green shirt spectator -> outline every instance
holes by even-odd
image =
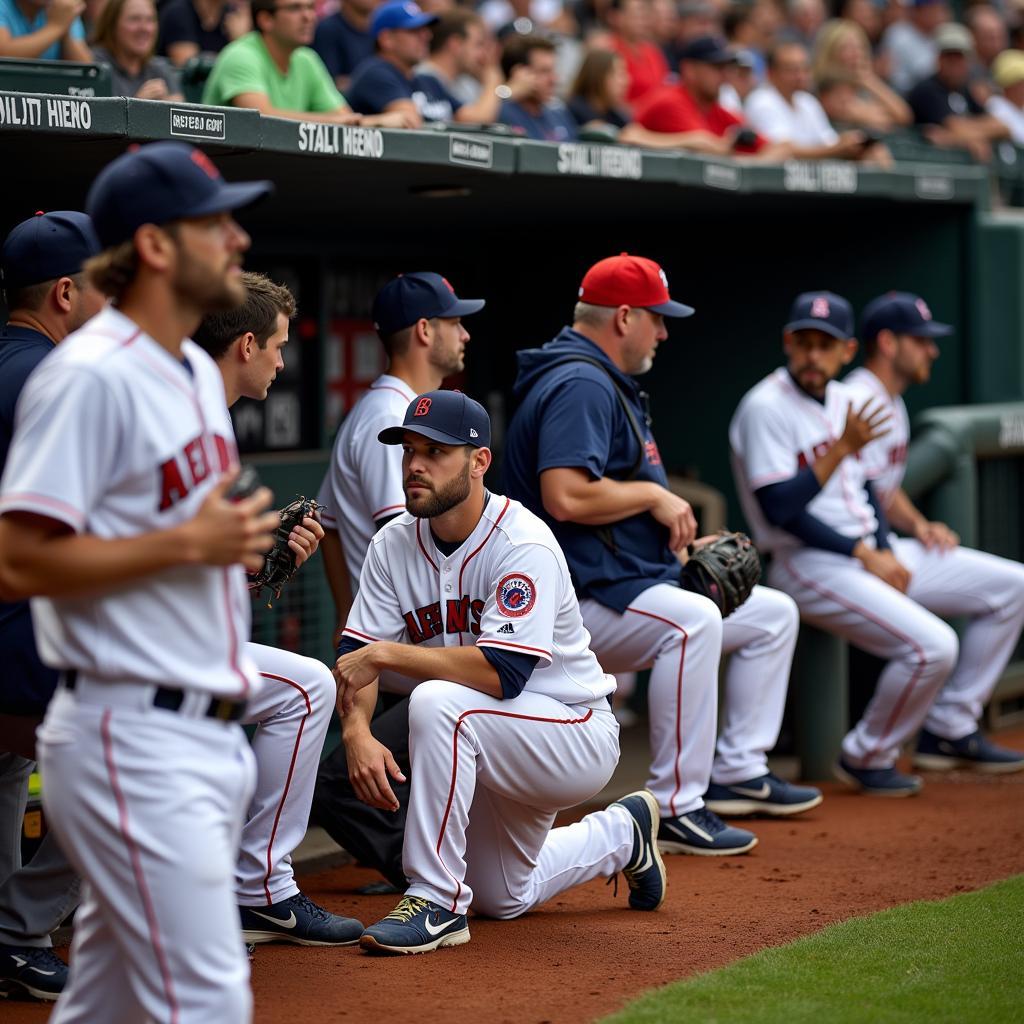
[[[231,106],[238,97],[253,94],[265,95],[274,112],[329,113],[345,109],[347,104],[337,89],[319,56],[307,46],[298,46],[291,52],[286,73],[282,71],[271,55],[261,33],[253,31],[225,47],[218,58],[204,89],[203,104]]]

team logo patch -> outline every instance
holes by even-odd
[[[825,318],[829,317],[831,312],[828,300],[824,296],[820,296],[813,299],[811,310],[811,316],[817,318]]]
[[[534,583],[529,577],[520,573],[514,573],[505,576],[498,583],[496,593],[496,600],[499,611],[505,616],[514,617],[522,617],[531,611],[536,599],[536,592]]]
[[[915,301],[915,305],[919,313],[924,321],[930,321],[932,318],[932,314],[929,308],[923,299],[917,298]]]
[[[427,397],[423,397],[418,402],[415,408],[414,415],[416,417],[423,416],[428,414],[433,400]]]
[[[664,270],[659,266],[658,271],[661,281],[665,288],[668,292],[669,286],[667,276]]]

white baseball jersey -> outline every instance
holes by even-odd
[[[394,376],[384,374],[378,377],[345,419],[337,434],[329,467],[322,483],[317,501],[325,507],[321,517],[325,526],[338,530],[354,592],[370,541],[377,529],[376,522],[405,510],[405,497],[402,485],[402,450],[400,446],[382,446],[376,437],[381,430],[403,422],[407,407],[416,396],[405,382]]]
[[[177,526],[193,518],[221,474],[239,465],[221,375],[212,359],[192,341],[183,344],[184,365],[115,309],[108,308],[63,342],[29,378],[18,405],[15,436],[0,488],[0,513],[19,510],[40,513],[100,538],[124,538]],[[91,677],[109,682],[132,681],[182,687],[227,696],[247,696],[260,677],[243,651],[250,629],[250,602],[242,566],[218,567],[200,565],[171,568],[97,596],[31,600],[40,657],[51,667],[77,669]]]
[[[591,637],[584,626],[565,559],[549,527],[519,503],[501,495],[491,495],[475,530],[455,552],[446,557],[434,544],[429,522],[403,512],[374,536],[363,568],[359,590],[343,633],[361,642],[388,641],[450,647],[472,644],[536,656],[540,661],[524,688],[570,705],[588,702],[614,691],[614,679],[603,672],[589,646]]]
[[[824,455],[843,433],[850,401],[855,401],[854,393],[844,384],[833,381],[827,385],[824,403],[817,401],[797,386],[783,366],[767,376],[744,396],[731,422],[729,432],[735,475],[743,509],[761,551],[780,551],[801,544],[793,535],[768,523],[754,494],[761,487],[789,479]],[[874,536],[879,524],[865,490],[866,475],[862,461],[856,457],[846,457],[807,507],[808,512],[844,537]]]
[[[860,453],[866,476],[873,482],[883,508],[888,504],[896,490],[900,487],[905,473],[910,435],[910,424],[906,406],[901,396],[893,396],[874,373],[863,367],[859,367],[844,378],[843,382],[854,394],[855,408],[860,409],[866,401],[871,400],[873,409],[884,408],[890,415],[885,434],[865,446]]]

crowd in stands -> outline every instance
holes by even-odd
[[[215,59],[202,95],[203,103],[249,107],[279,117],[415,129],[432,122],[505,126],[514,133],[540,140],[613,139],[640,145],[767,160],[829,158],[891,163],[884,136],[914,127],[922,139],[988,161],[1000,139],[1024,144],[1024,0],[995,0],[950,7],[945,0],[461,0],[67,0],[0,0],[0,57],[104,62],[111,67],[115,94],[153,100],[182,99],[182,69],[196,58]]]

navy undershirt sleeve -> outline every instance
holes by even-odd
[[[375,529],[379,531],[381,528],[393,519],[402,514],[401,512],[397,512],[391,515],[385,516],[374,521]]]
[[[491,647],[486,646],[478,648],[499,674],[502,690],[502,699],[509,700],[519,695],[533,672],[539,659],[538,657],[518,652],[501,651]]]
[[[339,641],[337,648],[336,655],[339,658],[344,655],[367,646],[367,643],[355,639],[349,636],[343,635]]]
[[[841,554],[851,556],[854,548],[861,539],[860,537],[848,537],[839,533],[805,510],[785,524],[784,528],[802,541],[808,546]]]
[[[875,513],[878,523],[878,528],[876,532],[876,545],[878,550],[889,550],[891,546],[889,537],[890,527],[886,516],[876,493],[872,482],[868,481],[865,485],[867,497]]]
[[[789,479],[767,485],[757,490],[755,495],[765,516],[773,525],[785,528],[787,524],[799,514],[821,490],[821,486],[814,473],[812,468],[808,466]]]

